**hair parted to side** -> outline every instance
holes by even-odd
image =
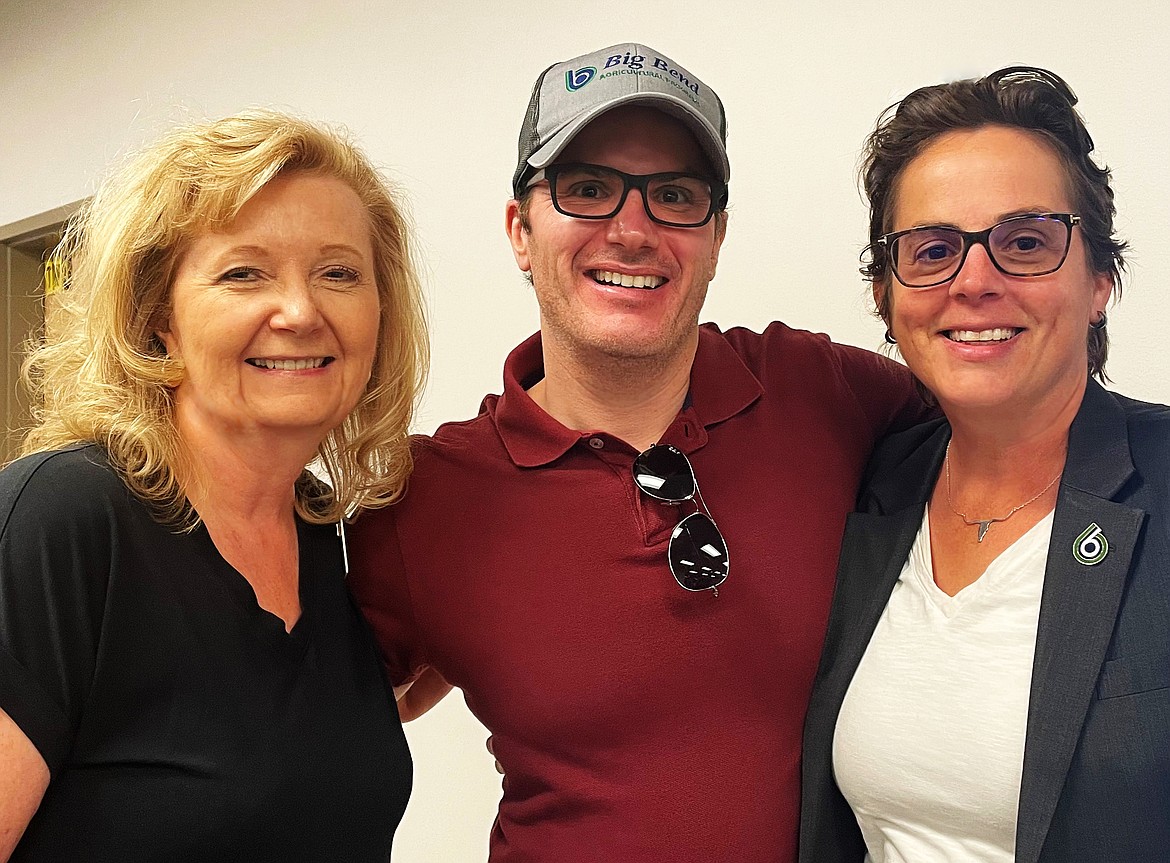
[[[343,133],[276,111],[254,110],[216,121],[182,126],[139,153],[109,179],[70,222],[55,255],[64,260],[69,277],[59,305],[24,363],[23,374],[33,396],[34,424],[22,444],[23,454],[91,442],[102,446],[130,489],[165,521],[188,529],[199,523],[178,478],[190,474],[173,417],[173,390],[184,378],[181,362],[170,359],[156,333],[168,323],[172,280],[180,258],[195,235],[229,223],[246,203],[277,175],[304,171],[338,178],[354,189],[369,215],[380,315],[379,341],[369,383],[357,406],[320,444],[317,454],[333,488],[326,488],[306,470],[296,485],[296,511],[314,524],[337,521],[355,509],[389,504],[402,495],[412,464],[407,433],[430,360],[424,307],[410,244],[410,224],[395,194],[360,150]]]
[[[1036,133],[1051,146],[1063,166],[1074,210],[1081,216],[1080,229],[1093,271],[1110,276],[1115,297],[1120,297],[1125,244],[1114,235],[1115,206],[1109,167],[1098,166],[1090,155],[1095,146],[1076,108],[1077,96],[1058,75],[1037,67],[1017,66],[1001,69],[983,78],[962,80],[918,89],[883,112],[864,146],[861,173],[862,185],[870,207],[869,243],[863,257],[862,273],[873,285],[878,316],[889,326],[892,270],[887,249],[877,241],[891,230],[899,179],[909,163],[936,137],[955,130],[971,130],[991,124],[1017,128]],[[1107,331],[1089,329],[1087,336],[1089,374],[1108,381],[1104,371],[1108,348]]]

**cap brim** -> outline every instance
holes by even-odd
[[[706,119],[699,115],[681,99],[664,93],[629,93],[603,103],[580,115],[559,130],[541,147],[528,158],[527,163],[532,169],[540,169],[552,164],[565,148],[583,128],[603,114],[617,107],[632,104],[644,104],[660,109],[683,122],[694,135],[721,181],[725,184],[730,180],[730,164],[719,134]]]

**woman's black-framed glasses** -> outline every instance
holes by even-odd
[[[1067,213],[1023,214],[1005,219],[982,231],[968,232],[945,226],[925,226],[889,233],[879,238],[878,243],[888,250],[893,272],[898,281],[908,288],[929,288],[943,284],[958,275],[973,244],[983,245],[993,265],[1005,275],[1024,277],[1047,275],[1060,269],[1066,259],[1071,243],[1072,228],[1081,222],[1080,215]]]
[[[727,578],[729,566],[727,546],[701,496],[692,466],[684,453],[671,445],[656,444],[637,456],[633,465],[634,482],[643,493],[665,504],[675,505],[694,500],[701,509],[684,517],[672,532],[668,547],[668,561],[671,572],[679,585],[689,591],[711,590],[718,597],[718,587]]]
[[[553,206],[563,215],[583,219],[609,219],[622,208],[631,189],[637,189],[641,195],[645,211],[653,222],[673,227],[700,227],[707,223],[717,209],[726,205],[727,189],[725,185],[700,176],[678,172],[669,172],[640,175],[629,174],[609,167],[583,163],[552,164],[534,174],[528,185],[548,181]]]

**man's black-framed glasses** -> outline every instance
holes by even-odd
[[[728,550],[724,539],[710,515],[700,493],[693,469],[685,454],[672,445],[656,444],[637,456],[633,465],[634,482],[643,493],[660,502],[673,505],[695,500],[701,509],[682,518],[672,533],[668,547],[668,561],[671,572],[679,585],[689,591],[711,590],[718,597],[718,588],[727,578],[729,567]]]
[[[968,232],[944,226],[923,226],[886,234],[877,241],[888,250],[894,276],[907,288],[926,288],[938,286],[954,278],[962,267],[972,246],[982,244],[994,266],[1005,275],[1024,277],[1047,275],[1060,269],[1066,259],[1071,243],[1072,228],[1081,222],[1080,215],[1067,213],[1044,213],[1015,216],[1003,220],[982,231]]]
[[[716,211],[727,203],[727,187],[721,183],[693,174],[674,172],[634,175],[604,166],[581,163],[552,164],[534,174],[528,185],[548,181],[553,206],[561,213],[574,218],[599,220],[611,218],[622,208],[631,189],[639,190],[646,213],[650,219],[662,225],[687,228],[704,226]]]

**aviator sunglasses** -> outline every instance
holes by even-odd
[[[672,445],[656,444],[637,456],[633,465],[633,481],[643,493],[664,504],[675,505],[694,500],[701,509],[682,518],[672,533],[668,547],[668,563],[673,576],[679,585],[689,591],[711,590],[718,597],[718,587],[727,578],[729,565],[727,546],[701,496],[693,469],[685,454]]]

